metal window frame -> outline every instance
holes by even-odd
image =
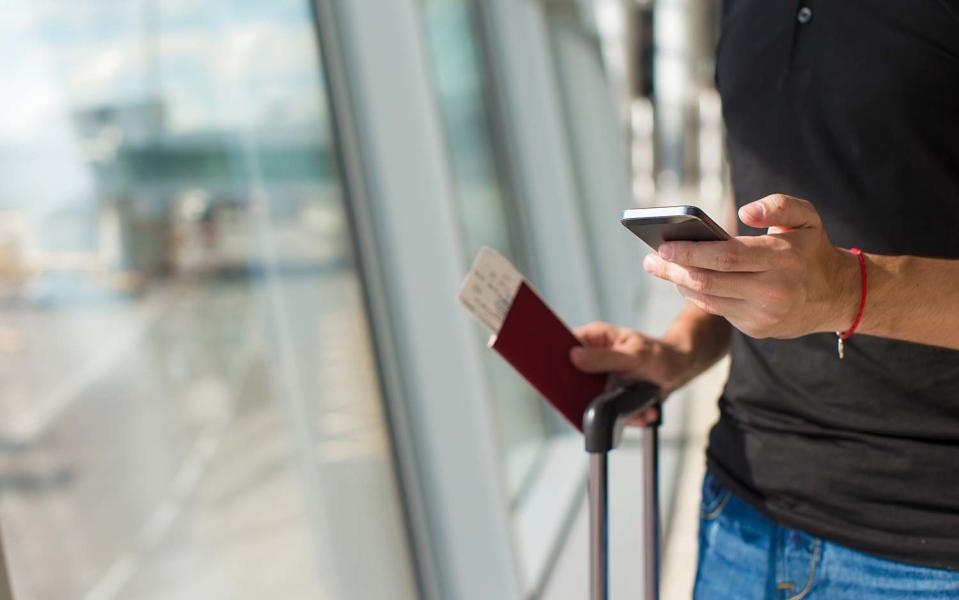
[[[531,239],[533,264],[532,269],[538,285],[561,315],[572,324],[594,319],[599,313],[599,300],[591,272],[588,245],[582,223],[562,109],[548,37],[544,8],[540,3],[530,0],[484,0],[479,5],[498,105],[502,113],[504,150],[513,165],[517,194],[524,206],[525,224]]]
[[[417,1],[397,0],[388,3],[327,0],[316,0],[315,7],[350,209],[383,380],[383,388],[424,596],[428,598],[520,598],[521,592],[509,527],[509,511],[498,468],[493,426],[475,331],[453,299],[466,265],[451,198],[452,176],[444,154],[444,139],[429,72]]]
[[[498,189],[504,203],[504,208],[508,221],[506,225],[508,238],[515,255],[508,258],[522,271],[527,272],[531,268],[530,247],[525,234],[525,216],[522,211],[522,204],[518,201],[514,169],[508,158],[501,152],[494,152],[491,162]],[[480,5],[485,0],[461,0],[469,16],[470,21],[469,25],[476,49],[479,69],[482,71],[481,82],[483,113],[489,127],[488,135],[494,149],[502,148],[505,139],[500,109],[491,71],[489,49],[485,42]],[[427,27],[423,4],[425,0],[418,0],[421,10],[422,28]],[[445,131],[444,140],[449,155],[450,136]],[[438,104],[439,102],[434,81],[434,95]]]
[[[505,224],[507,235],[513,255],[508,257],[522,273],[533,273],[532,258],[532,243],[527,234],[525,208],[518,198],[514,165],[503,150],[508,135],[504,132],[503,114],[493,79],[490,51],[484,31],[484,22],[480,7],[483,0],[461,0],[470,20],[469,24],[477,53],[478,68],[482,71],[481,80],[482,104],[493,152],[491,163],[498,188],[504,204]],[[527,500],[530,494],[536,492],[536,484],[542,471],[550,460],[555,460],[557,446],[563,448],[569,446],[556,438],[558,434],[570,434],[570,427],[553,411],[535,395],[522,400],[535,400],[537,409],[543,420],[545,437],[517,492],[507,495],[511,513],[514,518],[517,511],[529,511]],[[498,438],[501,445],[498,449],[501,475],[507,482],[508,449],[502,446],[502,440]],[[450,134],[444,129],[445,155],[450,156]],[[427,27],[422,0],[418,0],[421,10],[423,29]],[[441,101],[434,81],[433,94],[438,106]],[[513,538],[518,552],[523,553],[521,542]],[[494,376],[485,360],[486,377]],[[495,401],[491,393],[486,401]],[[454,205],[455,212],[461,210],[460,206]],[[456,171],[450,164],[451,173]],[[492,360],[502,360],[493,356]]]
[[[14,600],[13,588],[9,573],[6,548],[6,539],[0,526],[0,600]]]
[[[552,1],[546,2],[549,24],[548,30],[556,62],[556,77],[562,89],[561,97],[571,152],[575,158],[573,174],[577,186],[593,271],[596,275],[604,320],[625,324],[635,323],[644,299],[641,289],[641,259],[645,248],[618,223],[622,211],[633,206],[635,201],[630,186],[630,167],[626,133],[619,118],[616,101],[606,75],[598,36],[584,22],[582,3]],[[581,81],[578,77],[592,77],[592,81]]]
[[[500,142],[511,171],[532,261],[530,272],[534,281],[567,324],[574,325],[602,317],[599,282],[593,267],[586,223],[582,213],[560,88],[549,38],[545,4],[537,0],[477,0],[476,5],[493,88]],[[562,469],[545,468],[517,511],[515,526],[525,594],[534,598],[541,593],[556,563],[583,498],[582,491],[585,480],[585,458],[578,444],[568,444],[566,436],[556,435],[548,442],[548,453],[566,466]],[[557,425],[556,433],[567,430]]]
[[[551,411],[545,410],[549,434],[540,450],[536,464],[528,475],[520,493],[511,504],[511,521],[524,592],[530,597],[539,597],[552,572],[583,497],[581,493],[584,482],[585,461],[579,437]],[[480,53],[480,68],[484,70],[484,105],[494,144],[498,150],[493,158],[511,221],[509,225],[514,247],[529,257],[536,256],[537,241],[530,236],[530,205],[523,201],[518,191],[522,186],[523,165],[517,156],[509,151],[512,127],[509,121],[509,97],[503,93],[502,73],[496,71],[497,51],[489,13],[485,12],[485,0],[465,0],[473,20],[474,33]],[[527,258],[525,272],[533,274],[536,281],[544,268],[556,267],[562,264],[562,258],[554,258],[555,252],[545,251],[538,254],[539,262]],[[573,143],[572,138],[565,129],[557,132],[561,138]],[[594,289],[597,296],[601,293],[595,286],[581,286],[581,289]],[[548,96],[553,90],[549,83],[543,90]],[[560,126],[567,126],[564,113]],[[544,70],[548,83],[551,74]],[[552,48],[546,45],[547,57]]]
[[[394,409],[388,398],[390,391],[401,388],[399,368],[390,349],[394,347],[390,329],[381,324],[390,318],[381,278],[374,276],[382,271],[376,252],[368,250],[368,239],[372,236],[366,218],[367,212],[356,198],[366,198],[367,186],[361,168],[360,150],[352,124],[354,118],[338,38],[335,15],[324,0],[317,0],[309,3],[313,16],[322,68],[322,78],[326,93],[334,151],[341,174],[343,204],[349,228],[355,267],[360,285],[379,377],[378,383],[390,444],[392,463],[396,477],[418,590],[421,596],[430,600],[441,598],[439,577],[436,571],[435,552],[428,530],[428,518],[422,496],[421,478],[408,446],[402,442],[411,435],[403,411]]]

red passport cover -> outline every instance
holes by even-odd
[[[532,289],[523,281],[514,299],[499,331],[492,341],[491,347],[507,360],[518,372],[578,430],[582,432],[582,420],[583,414],[593,399],[604,391],[606,380],[605,375],[584,373],[573,366],[569,358],[569,353],[572,348],[581,344],[573,334]]]

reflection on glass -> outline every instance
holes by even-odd
[[[48,2],[9,0],[0,15],[0,273],[0,500],[6,548],[18,599],[412,598],[416,596],[365,322],[331,148],[313,29],[306,0],[242,3],[214,0]]]
[[[496,170],[494,148],[485,100],[482,63],[473,27],[473,17],[468,0],[423,0],[429,53],[457,187],[457,202],[467,247],[467,255],[472,257],[484,244],[495,248],[518,264],[523,265],[519,250],[511,236],[513,216]],[[531,476],[548,434],[548,428],[542,404],[529,387],[502,360],[487,352],[486,359],[490,384],[494,397],[500,442],[510,499],[515,501]]]

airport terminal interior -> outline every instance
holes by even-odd
[[[603,319],[660,334],[681,305],[671,287],[642,273],[645,247],[618,223],[625,208],[683,203],[719,211],[726,182],[720,105],[712,83],[717,3],[665,0],[2,0],[0,29],[0,526],[7,576],[0,596],[24,600],[298,600],[569,600],[587,597],[586,460],[582,439],[487,344],[488,333],[460,308],[456,294],[478,249],[491,246],[517,265],[569,326]],[[688,598],[691,573],[689,519],[695,519],[701,470],[701,434],[715,405],[716,387],[708,382],[677,393],[666,410],[661,456],[667,586]],[[642,582],[639,431],[629,431],[612,464],[613,595],[634,597]]]

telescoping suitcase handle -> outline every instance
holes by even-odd
[[[624,428],[628,420],[661,401],[659,388],[646,382],[636,382],[604,392],[592,402],[582,418],[586,450],[589,456],[588,496],[590,512],[590,600],[608,600],[609,580],[608,557],[609,548],[608,529],[608,453],[618,446]],[[644,600],[659,600],[660,527],[658,487],[658,430],[661,418],[643,431],[644,471]]]

